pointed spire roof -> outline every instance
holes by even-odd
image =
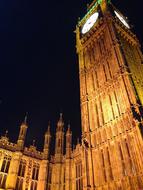
[[[60,113],[60,119],[58,120],[62,121],[63,119],[63,113]]]
[[[60,113],[60,117],[57,123],[58,130],[59,129],[61,129],[64,125],[63,117],[63,113]]]
[[[46,133],[44,134],[49,135],[50,135],[50,120],[48,123],[48,127]]]
[[[67,135],[71,135],[72,134],[71,129],[70,123],[68,124],[68,128],[66,134]]]
[[[26,112],[24,119],[22,123],[23,124],[27,126],[27,122],[28,112]]]

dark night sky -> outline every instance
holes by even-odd
[[[86,4],[92,2],[90,1],[75,0],[69,1],[65,0],[61,1],[37,0],[1,0],[0,3],[0,97],[1,101],[0,106],[0,134],[4,134],[5,130],[8,129],[10,134],[9,135],[11,140],[15,141],[18,135],[19,126],[23,119],[26,112],[29,112],[28,120],[29,128],[26,142],[31,144],[33,137],[36,141],[40,148],[43,141],[43,135],[47,127],[48,121],[51,120],[52,130],[54,133],[55,127],[60,111],[64,112],[65,124],[70,120],[74,136],[78,136],[80,132],[80,120],[79,97],[78,64],[75,47],[75,36],[74,32],[78,17],[83,16],[86,10]],[[141,43],[143,43],[143,14],[141,0],[132,1],[128,0],[121,1],[119,0],[112,0],[112,2],[123,14],[129,18],[130,23],[134,25],[134,30],[139,38]]]

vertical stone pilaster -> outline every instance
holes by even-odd
[[[46,190],[47,180],[48,166],[49,163],[48,160],[42,160],[40,166],[39,174],[38,181],[38,185],[37,190]]]
[[[6,182],[6,189],[10,189],[14,190],[16,186],[16,182],[19,168],[20,160],[22,155],[23,154],[19,152],[15,152],[15,154],[14,152],[11,160],[8,174]]]
[[[66,159],[66,161],[65,165],[66,163],[65,167],[66,165],[65,170],[65,176],[66,182],[65,180],[66,184],[65,189],[67,190],[71,190],[72,189],[71,185],[72,187],[71,181],[72,183],[72,172],[71,163],[71,159]]]

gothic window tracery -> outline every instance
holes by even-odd
[[[39,167],[40,167],[38,163],[34,163],[32,173],[32,179],[34,180],[38,180],[39,171]]]
[[[20,163],[19,167],[18,176],[24,177],[26,168],[26,161],[25,160],[21,160]]]
[[[37,190],[37,183],[38,179],[39,171],[40,166],[39,163],[35,163],[33,164],[32,175],[32,179],[30,187],[30,190]]]
[[[5,155],[2,163],[1,172],[6,173],[8,173],[9,168],[10,164],[11,158],[10,156]]]
[[[17,180],[16,186],[16,190],[23,190],[23,178],[18,177]]]
[[[82,175],[82,163],[80,162],[78,163],[76,163],[76,190],[82,190],[83,188]]]
[[[5,188],[5,185],[6,181],[9,168],[10,164],[11,158],[10,156],[5,155],[3,159],[1,170],[0,179],[0,188]]]
[[[33,181],[32,180],[30,190],[37,190],[37,182]]]
[[[5,188],[6,178],[7,180],[7,175],[3,174],[0,174],[0,188]]]
[[[23,188],[23,180],[25,179],[23,179],[25,175],[26,165],[26,161],[25,160],[21,160],[19,165],[18,176],[16,184],[16,190],[22,190]]]

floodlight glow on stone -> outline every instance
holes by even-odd
[[[84,34],[88,32],[93,26],[96,22],[98,18],[99,14],[97,11],[96,13],[95,13],[89,17],[89,18],[84,25],[81,32],[83,33],[81,34]]]
[[[121,22],[129,29],[131,27],[129,25],[123,17],[116,11],[114,11],[114,12]]]

